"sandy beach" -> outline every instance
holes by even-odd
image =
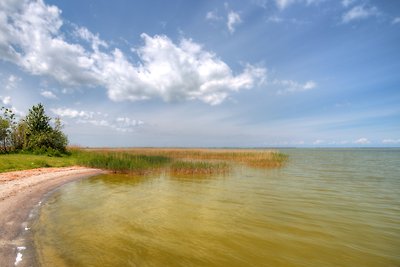
[[[60,186],[72,181],[100,174],[105,171],[85,167],[73,166],[74,167],[54,168],[44,168],[4,173],[0,173],[0,267],[17,266],[22,266],[23,264],[19,265],[20,259],[16,260],[19,252],[17,248],[23,246],[24,242],[20,234],[25,231],[26,223],[29,218],[30,211],[38,204],[46,193]]]

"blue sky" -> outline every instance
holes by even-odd
[[[49,115],[62,118],[71,144],[86,146],[178,146],[201,147],[299,147],[400,146],[400,2],[395,0],[261,0],[245,1],[183,0],[179,1],[77,0],[61,1],[1,0],[0,8],[0,104],[13,109],[20,116],[24,116],[31,106],[40,102],[44,104]]]

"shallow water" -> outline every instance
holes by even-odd
[[[104,175],[69,184],[53,194],[43,206],[32,230],[36,253],[41,266],[232,266],[400,266],[400,149],[293,149],[281,151],[290,155],[290,161],[284,168],[271,170],[259,170],[238,166],[229,176],[203,177],[171,177],[166,173],[145,177],[136,177],[124,175]]]

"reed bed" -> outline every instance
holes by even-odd
[[[227,173],[230,169],[230,165],[225,162],[214,162],[194,161],[176,161],[171,164],[169,168],[171,174],[176,175],[203,175],[220,174]]]
[[[163,148],[133,148],[129,149],[90,149],[96,151],[116,151],[139,155],[160,156],[164,156],[176,160],[183,160],[222,161],[241,163],[252,167],[267,168],[281,167],[287,162],[288,156],[277,151],[250,149],[185,149]]]
[[[78,164],[83,165],[88,167],[101,168],[109,170],[116,172],[145,173],[152,171],[158,170],[170,163],[171,159],[167,157],[163,156],[155,155],[138,155],[130,153],[120,152],[88,152],[82,151],[80,152],[76,152],[77,160]]]

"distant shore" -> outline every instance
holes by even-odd
[[[24,245],[24,241],[21,236],[24,230],[31,211],[40,201],[46,193],[51,191],[64,184],[81,179],[104,173],[104,170],[75,166],[70,167],[56,168],[44,168],[21,171],[17,171],[4,173],[0,173],[0,266],[4,267],[15,266],[15,262],[19,262],[18,266],[24,266],[24,262],[19,251]]]

